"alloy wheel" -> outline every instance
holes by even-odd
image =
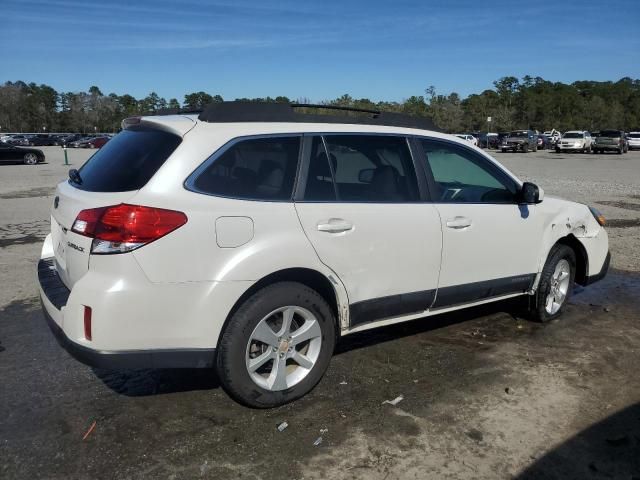
[[[568,293],[571,275],[571,267],[568,261],[563,258],[558,263],[550,280],[550,289],[545,301],[545,311],[550,315],[555,315],[563,305]]]
[[[37,155],[33,153],[26,153],[24,157],[24,163],[28,165],[34,165],[37,163],[38,159],[37,160]]]
[[[318,359],[322,344],[322,334],[319,322],[313,313],[303,307],[295,306],[285,306],[272,311],[261,320],[254,329],[248,341],[245,358],[246,367],[250,377],[260,387],[270,391],[278,391],[290,388],[302,381],[312,370]]]

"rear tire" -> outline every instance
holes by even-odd
[[[326,301],[317,292],[302,284],[295,282],[279,282],[261,289],[244,302],[231,318],[222,335],[218,348],[216,365],[219,378],[225,391],[238,402],[253,408],[269,408],[282,405],[302,397],[315,387],[326,371],[335,347],[336,333],[334,314]],[[297,341],[296,336],[300,337],[305,332],[315,335],[310,339]],[[286,329],[285,320],[288,314],[290,328]]]
[[[540,322],[547,322],[561,315],[572,293],[576,268],[576,257],[574,251],[566,245],[556,244],[551,250],[544,267],[536,294],[530,298],[529,311],[531,319]]]
[[[36,165],[38,162],[38,158],[36,154],[31,152],[24,154],[23,161],[24,165]]]

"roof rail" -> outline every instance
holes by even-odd
[[[257,102],[220,102],[207,105],[197,118],[203,122],[216,123],[253,122],[312,123],[337,123],[391,126],[439,131],[430,118],[413,116],[392,112],[387,112],[379,110],[354,108],[333,105]],[[343,114],[331,115],[320,113],[307,113],[311,110],[332,110]]]
[[[156,110],[141,114],[140,116],[159,116],[168,115],[191,114],[199,114],[203,112],[203,108],[198,108],[194,109],[190,108],[164,108]]]

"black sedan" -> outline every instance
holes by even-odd
[[[43,135],[36,135],[36,136],[29,138],[29,146],[56,146],[60,143],[57,136]]]
[[[32,148],[16,146],[0,142],[0,163],[21,162],[27,165],[34,165],[45,161],[45,155],[41,150]]]

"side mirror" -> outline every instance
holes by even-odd
[[[520,194],[520,203],[529,204],[536,204],[541,202],[543,197],[543,193],[538,186],[530,182],[524,182],[521,189]]]
[[[359,182],[367,184],[372,183],[374,175],[375,169],[362,169],[364,170],[360,170],[358,178]]]

